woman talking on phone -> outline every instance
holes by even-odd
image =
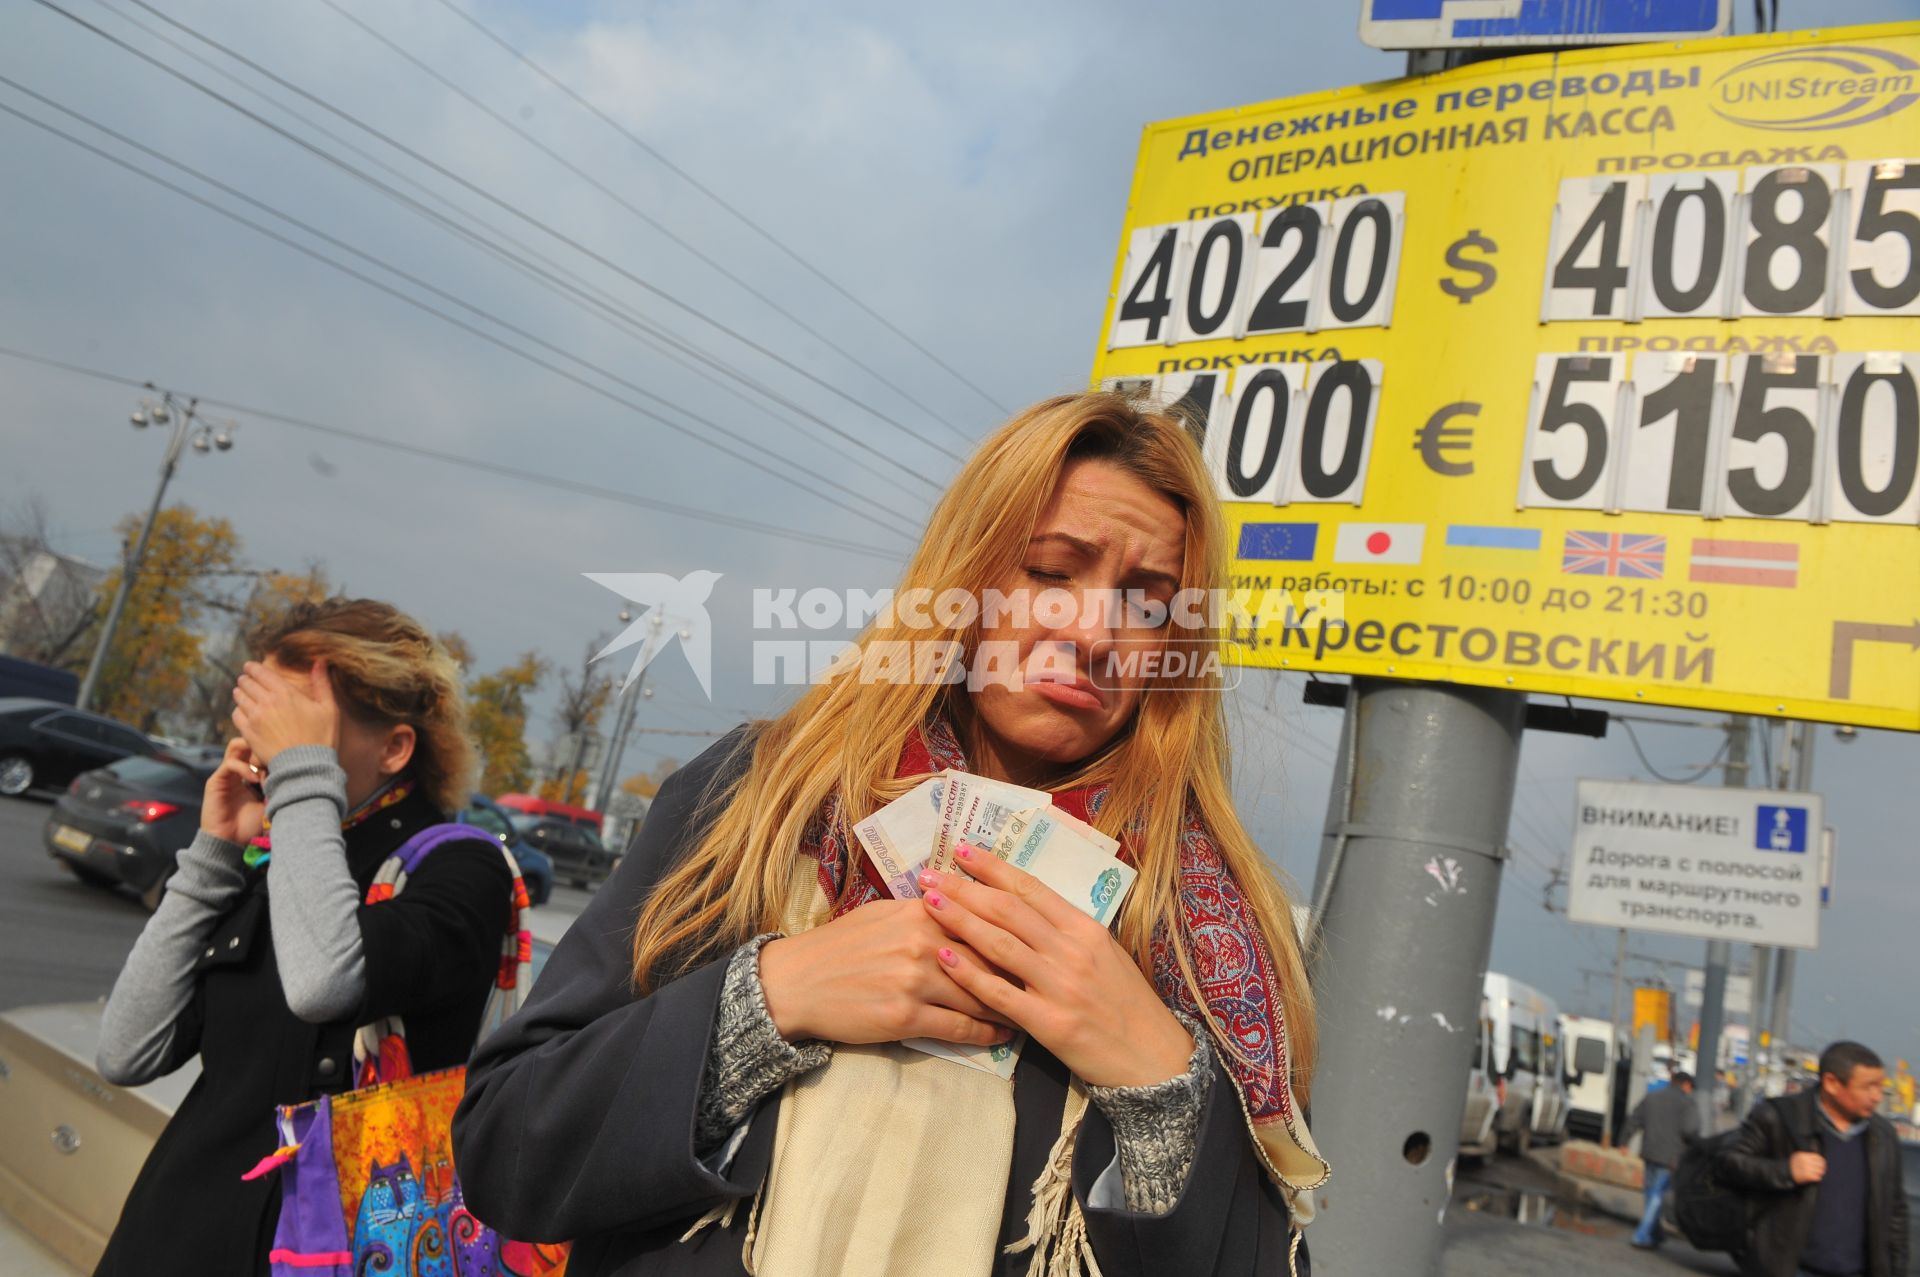
[[[104,1010],[98,1067],[109,1081],[132,1086],[169,1073],[198,1054],[203,1070],[146,1161],[96,1272],[117,1277],[265,1275],[280,1202],[278,1171],[243,1183],[242,1176],[279,1143],[273,1110],[355,1086],[352,1038],[358,1026],[388,1015],[403,1016],[412,1067],[420,1073],[466,1063],[492,985],[511,908],[512,874],[491,839],[444,845],[419,865],[401,893],[376,905],[363,904],[376,871],[411,835],[465,805],[472,764],[456,665],[428,631],[384,602],[337,599],[300,605],[249,638],[252,655],[234,689],[234,739],[207,785],[198,836],[181,854],[165,896],[131,952]]]
[[[1299,1233],[1326,1172],[1300,1117],[1313,1055],[1313,1012],[1286,896],[1232,810],[1219,668],[1142,657],[1219,652],[1204,596],[1224,584],[1223,521],[1198,449],[1178,420],[1112,394],[1051,399],[1015,417],[982,445],[937,508],[889,609],[859,637],[857,653],[775,719],[738,730],[667,782],[618,871],[559,945],[526,1007],[478,1052],[454,1131],[473,1210],[518,1237],[574,1240],[574,1277],[1073,1274],[1137,1277],[1306,1271]],[[893,899],[852,831],[872,814],[944,768],[1032,788],[1114,840],[1138,875],[1110,931],[1030,874],[971,845],[919,879],[920,898]],[[873,677],[887,652],[950,643],[971,677]],[[977,1049],[1007,1042],[1025,1035],[1010,1080],[906,1045],[929,1037]],[[909,604],[956,592],[990,600],[1048,595],[1088,606],[977,609]]]

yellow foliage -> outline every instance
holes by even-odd
[[[539,798],[571,805],[585,806],[589,795],[590,773],[582,768],[566,778],[554,777],[541,781],[536,792]]]
[[[482,761],[480,789],[489,795],[526,790],[531,782],[531,766],[525,739],[528,696],[548,671],[546,662],[530,650],[509,666],[472,680],[468,685],[470,730]]]
[[[226,519],[203,519],[187,506],[175,506],[158,512],[144,558],[135,576],[91,704],[97,711],[148,730],[159,717],[181,703],[201,662],[201,623],[217,589],[233,571],[238,559],[240,539]],[[121,583],[122,570],[116,568],[101,584],[101,617]],[[130,547],[139,532],[139,516],[129,516],[118,525],[124,543]]]

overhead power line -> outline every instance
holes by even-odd
[[[914,407],[951,430],[964,443],[970,439],[960,427],[863,360],[813,324],[775,300],[725,264],[711,256],[564,155],[341,5],[337,0],[317,0],[321,4],[446,89],[607,197],[621,208],[861,370]]]
[[[440,449],[407,443],[394,437],[363,432],[236,401],[178,390],[174,393],[197,399],[202,404],[295,428],[419,458],[449,464],[511,480],[625,505],[890,561],[900,557],[874,546],[692,507]],[[97,380],[139,389],[151,388],[151,381],[128,374],[95,368],[7,346],[0,346],[2,356]]]
[[[741,452],[526,350],[339,261],[43,121],[0,102],[0,112],[4,112],[363,283],[623,407],[810,494],[820,495],[806,484],[768,462]],[[612,373],[564,351],[481,308],[470,305],[409,274],[349,247],[348,251],[495,324],[634,390],[639,388]],[[870,497],[794,461],[768,453],[784,465],[848,496],[854,503],[849,512],[890,532],[897,532],[907,516],[890,510],[897,522],[890,524],[868,512],[866,507],[878,505]],[[719,424],[696,416],[708,428],[751,449],[755,442]],[[167,161],[224,192],[257,204],[249,197],[175,162]],[[340,243],[289,216],[274,214],[329,242]],[[2,76],[0,82],[45,102],[49,101]],[[139,146],[101,126],[93,125],[106,134]],[[687,411],[669,403],[667,407]]]
[[[376,192],[503,263],[595,319],[683,367],[754,410],[830,450],[835,447],[742,392],[740,386],[810,422],[916,484],[937,492],[940,487],[925,475],[849,433],[734,366],[648,321],[618,298],[524,241],[492,224],[265,91],[242,80],[214,62],[104,0],[94,0],[125,23],[379,169],[441,207],[487,232],[483,235],[342,162],[335,165]],[[846,459],[877,475],[873,465],[850,453]],[[489,234],[512,247],[512,251],[489,239]]]
[[[498,47],[545,79],[551,85],[778,250],[981,398],[997,412],[1006,415],[1010,410],[960,371],[774,235],[766,227],[700,181],[545,68],[451,0],[437,0],[444,7]]]
[[[580,241],[330,102],[142,0],[128,1],[187,35],[372,136],[420,164],[695,319],[952,460],[961,461],[962,457],[844,389],[649,281]],[[269,121],[50,0],[35,1],[249,119],[340,167],[342,162]]]

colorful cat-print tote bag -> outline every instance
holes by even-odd
[[[521,1243],[502,1238],[467,1211],[451,1151],[451,1121],[466,1084],[464,1067],[413,1076],[405,1048],[404,1025],[394,1017],[360,1029],[355,1045],[357,1089],[277,1111],[281,1147],[247,1174],[249,1179],[280,1169],[282,1206],[270,1256],[272,1277],[561,1277],[566,1267],[567,1245]],[[519,924],[528,897],[514,865],[514,915],[503,951],[501,972],[482,1026],[503,1020],[524,997],[531,941]],[[384,864],[368,894],[369,906],[394,897],[422,858],[444,842],[475,839],[476,831],[466,826],[436,826],[415,835]]]

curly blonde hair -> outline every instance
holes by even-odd
[[[360,722],[376,726],[408,725],[415,731],[416,743],[409,769],[423,793],[445,814],[465,807],[478,765],[469,734],[459,667],[446,647],[418,622],[385,601],[337,598],[301,602],[259,624],[247,637],[253,660],[271,659],[292,670],[308,670],[316,660],[326,660],[341,710]]]

